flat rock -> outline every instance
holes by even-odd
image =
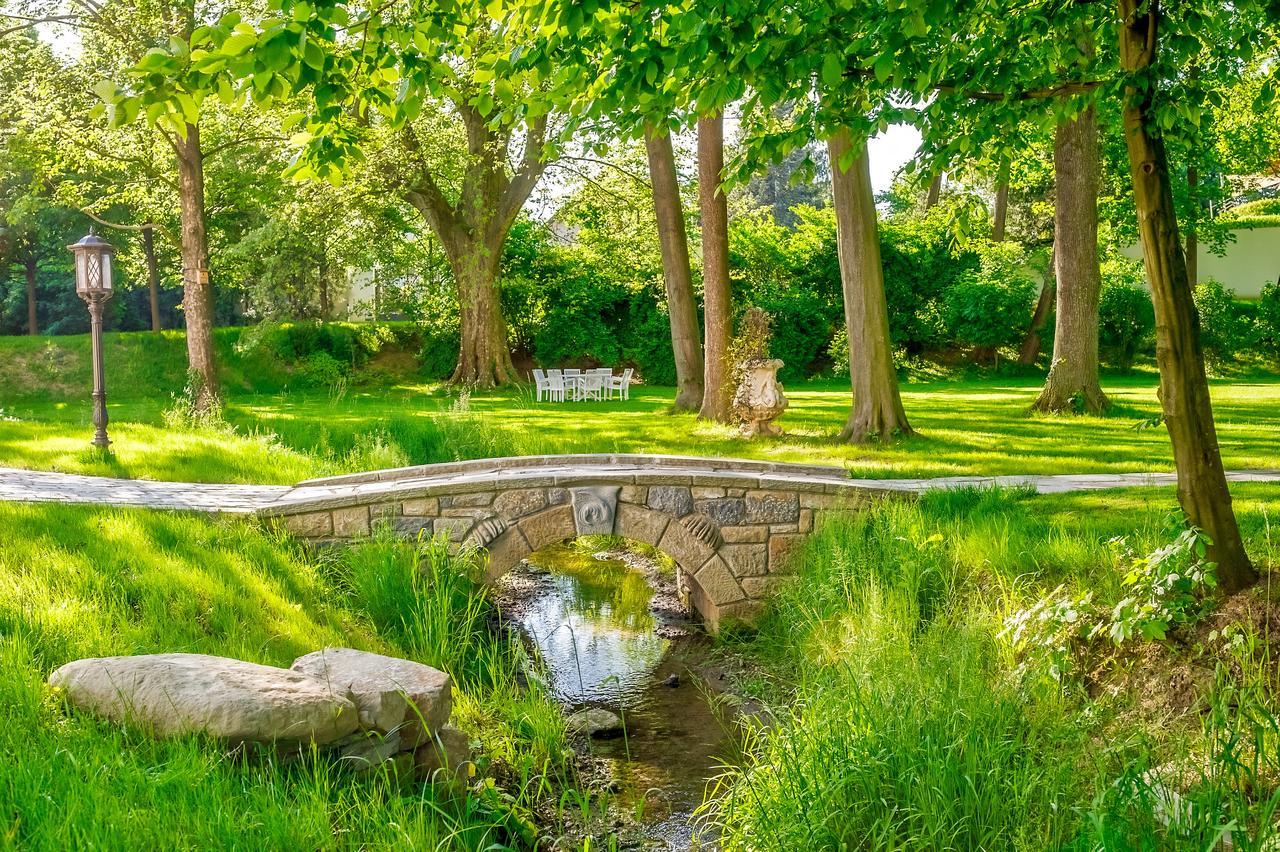
[[[599,739],[612,738],[623,734],[623,723],[619,716],[602,708],[585,708],[574,713],[567,717],[566,723],[570,731]]]
[[[291,669],[329,684],[335,693],[348,696],[358,709],[360,728],[384,733],[399,732],[402,744],[409,748],[426,741],[430,734],[442,728],[452,712],[451,679],[444,672],[416,662],[347,648],[329,648],[302,656],[294,661]]]
[[[333,690],[323,682],[299,672],[214,656],[178,653],[85,659],[68,663],[51,674],[49,684],[64,689],[72,705],[115,721],[137,724],[162,737],[201,733],[232,742],[328,744],[353,732],[359,723],[355,705],[339,690]]]

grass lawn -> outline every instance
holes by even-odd
[[[1158,413],[1154,376],[1107,377],[1105,384],[1115,408],[1107,417],[1032,416],[1026,412],[1041,383],[1034,378],[904,384],[904,403],[918,436],[881,446],[848,446],[833,441],[850,408],[847,386],[832,382],[795,385],[787,390],[792,403],[781,422],[788,433],[782,439],[746,441],[731,428],[699,422],[691,415],[670,413],[671,388],[638,387],[628,402],[539,404],[524,390],[462,394],[435,386],[403,384],[350,390],[337,395],[315,390],[266,394],[230,393],[225,415],[233,430],[167,425],[162,414],[169,398],[139,396],[134,388],[114,389],[110,411],[114,455],[105,459],[87,448],[91,432],[87,403],[24,398],[4,405],[0,425],[0,465],[138,478],[192,481],[289,484],[308,477],[397,465],[494,456],[582,452],[645,452],[744,457],[841,465],[859,477],[903,477],[986,474],[1164,471],[1173,469],[1167,434],[1163,428],[1134,428]],[[1213,392],[1223,458],[1228,469],[1280,467],[1280,379],[1255,378],[1245,381],[1214,381]]]

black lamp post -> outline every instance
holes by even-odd
[[[110,443],[107,433],[108,422],[103,364],[102,343],[103,306],[112,296],[112,270],[111,257],[115,249],[91,231],[74,245],[67,246],[75,255],[76,286],[77,294],[88,304],[91,321],[93,383],[93,421],[95,432],[92,444],[104,450]]]

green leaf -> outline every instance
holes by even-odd
[[[305,64],[314,69],[319,70],[323,70],[325,63],[325,51],[317,44],[311,40],[307,40],[303,49],[303,60]]]
[[[258,40],[257,34],[252,32],[248,33],[240,32],[229,36],[223,43],[221,48],[223,52],[233,56],[243,55],[248,49],[256,44]]]
[[[894,57],[892,53],[882,53],[876,60],[873,67],[874,74],[878,82],[884,83],[892,76],[894,65]]]
[[[822,80],[825,85],[833,88],[839,85],[843,77],[844,69],[844,60],[842,55],[834,53],[827,53],[823,60],[821,75]]]

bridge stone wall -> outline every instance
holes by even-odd
[[[656,456],[565,456],[490,460],[404,469],[303,483],[295,500],[271,509],[292,533],[315,542],[367,537],[380,522],[406,537],[445,535],[454,543],[488,550],[487,578],[494,581],[532,553],[548,545],[586,534],[613,534],[653,545],[677,561],[681,593],[713,630],[729,619],[749,621],[792,569],[788,555],[826,512],[854,509],[868,498],[869,489],[852,484],[841,469],[725,460]]]

